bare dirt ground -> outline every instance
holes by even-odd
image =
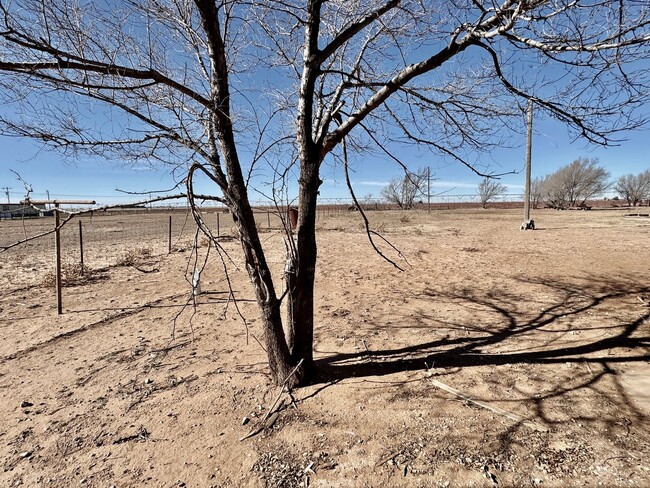
[[[71,281],[63,290],[64,314],[57,317],[51,274],[53,251],[50,236],[0,255],[0,486],[247,486],[435,487],[460,486],[650,486],[650,218],[625,216],[625,210],[581,212],[534,211],[538,231],[521,232],[521,211],[487,209],[404,213],[371,212],[372,222],[403,252],[405,272],[397,271],[373,254],[354,212],[319,219],[319,262],[316,291],[316,356],[320,374],[313,385],[297,389],[270,427],[243,441],[243,437],[260,426],[279,391],[269,382],[253,292],[241,268],[237,240],[221,241],[239,267],[231,276],[247,328],[228,299],[221,261],[214,253],[203,274],[196,309],[189,305],[188,261],[192,261],[191,231],[186,232],[179,217],[174,230],[174,253],[167,255],[166,216],[112,216],[85,222],[86,266],[84,277],[73,272],[78,253],[73,233],[63,239]],[[0,221],[0,245],[52,225],[51,218],[23,223]],[[281,274],[285,249],[279,231],[262,230],[273,269]]]

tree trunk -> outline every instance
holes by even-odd
[[[296,372],[298,382],[302,383],[310,377],[313,372],[314,303],[314,286],[317,255],[316,233],[315,229],[318,189],[321,183],[318,174],[318,163],[303,162],[302,177],[300,181],[297,238],[297,254],[294,258],[293,269],[296,273],[287,278],[288,294],[288,328],[292,335],[290,350],[293,365],[298,363],[302,360],[301,370]]]
[[[240,233],[240,240],[244,255],[247,271],[255,292],[263,326],[265,345],[272,377],[277,384],[283,383],[291,372],[295,364],[292,360],[283,329],[281,316],[280,303],[276,295],[270,270],[266,261],[257,230],[252,210],[246,199],[235,200],[231,208],[232,212]],[[301,378],[296,376],[287,382],[290,387],[295,385]]]

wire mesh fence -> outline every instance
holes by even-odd
[[[133,264],[139,258],[158,255],[191,248],[196,237],[196,225],[189,209],[140,209],[115,212],[99,212],[76,216],[59,229],[61,260],[64,267],[78,267],[82,273],[84,268],[94,269]],[[0,255],[0,284],[18,286],[49,285],[54,261],[55,237],[55,218],[48,216],[39,218],[12,219],[0,221],[0,249],[6,249]],[[203,221],[215,237],[237,237],[237,230],[231,214],[218,208],[202,211]],[[259,230],[283,230],[286,220],[279,209],[268,209],[255,211],[256,222]],[[199,241],[202,245],[206,238],[199,234]],[[10,246],[20,241],[26,241],[15,247]]]
[[[153,207],[124,208],[118,211],[98,211],[76,217],[60,229],[62,263],[66,266],[77,266],[97,269],[129,263],[139,256],[153,256],[167,254],[170,250],[191,249],[195,236],[196,226],[188,207]],[[0,254],[0,285],[31,286],[49,281],[54,261],[54,217],[47,211],[42,217],[0,220],[0,250],[19,241],[38,236]],[[317,224],[325,228],[340,229],[357,210],[351,199],[321,199],[317,212]],[[215,237],[237,237],[237,230],[231,214],[221,207],[206,207],[201,210],[202,218]],[[287,207],[259,206],[253,208],[257,227],[262,232],[283,232],[287,223]],[[430,202],[416,202],[415,210],[441,210],[480,207],[476,195],[447,195]],[[383,211],[396,210],[397,206],[379,200],[365,199],[358,204],[378,220]],[[512,193],[489,205],[493,208],[524,208],[520,196]],[[610,204],[614,202],[602,200],[593,204]],[[200,242],[205,245],[205,237],[199,236]]]

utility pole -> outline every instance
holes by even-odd
[[[530,229],[534,230],[534,224],[530,218],[530,199],[531,177],[532,134],[533,122],[533,101],[529,98],[527,113],[527,131],[526,154],[525,186],[524,217],[524,221],[521,228],[526,230]]]
[[[8,187],[2,187],[5,191],[7,198],[7,203],[10,204],[10,195],[9,190],[12,188]]]

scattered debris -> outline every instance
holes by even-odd
[[[252,468],[252,471],[257,473],[260,479],[264,480],[264,486],[271,487],[296,488],[305,486],[305,474],[300,462],[292,455],[288,452],[279,451],[262,454]]]
[[[150,432],[142,425],[137,432],[131,435],[119,438],[113,442],[114,445],[121,444],[126,442],[133,441],[144,442],[148,440],[150,436]]]
[[[487,464],[483,466],[483,470],[484,474],[488,480],[490,480],[493,484],[495,487],[498,483],[497,479],[495,474],[491,472],[489,467]]]

